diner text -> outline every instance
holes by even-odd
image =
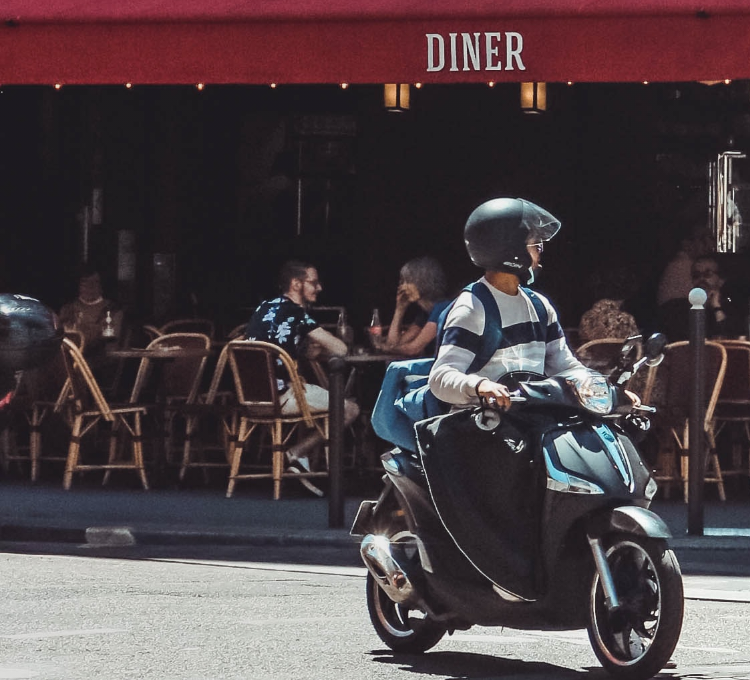
[[[505,32],[505,67],[500,57],[500,46],[503,34],[499,32],[476,32],[472,33],[448,33],[449,71],[458,71],[460,66],[462,71],[498,71],[502,70],[513,71],[516,67],[520,70],[526,70],[521,57],[523,46],[523,36],[516,32]],[[427,33],[427,72],[435,72],[443,70],[446,64],[446,38],[438,33]]]

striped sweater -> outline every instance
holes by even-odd
[[[501,344],[487,363],[474,374],[466,373],[480,346],[485,324],[485,310],[480,300],[469,291],[462,291],[446,318],[443,340],[429,378],[430,389],[440,400],[460,406],[478,403],[475,389],[480,379],[487,378],[496,381],[510,371],[530,371],[546,375],[555,375],[572,368],[583,367],[568,347],[555,310],[544,296],[536,294],[548,310],[548,327],[543,329],[532,302],[522,290],[515,296],[508,295],[495,288],[483,277],[480,282],[488,287],[497,302],[503,327]]]

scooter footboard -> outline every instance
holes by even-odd
[[[612,531],[644,536],[652,538],[669,539],[672,535],[666,523],[655,513],[645,508],[637,506],[618,506],[598,515],[592,519],[587,528],[588,535],[592,538],[599,538]]]

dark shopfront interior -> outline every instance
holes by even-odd
[[[523,196],[547,208],[563,221],[563,232],[547,247],[539,289],[552,295],[565,326],[574,326],[595,298],[588,280],[595,269],[622,263],[632,267],[642,284],[643,323],[647,323],[657,276],[683,236],[708,223],[708,163],[726,149],[750,150],[750,82],[739,81],[728,84],[548,84],[546,112],[530,116],[519,109],[519,84],[411,87],[411,110],[396,114],[383,109],[382,86],[205,86],[135,86],[3,87],[0,96],[2,289],[36,296],[55,308],[76,295],[76,272],[82,256],[84,211],[89,208],[88,254],[103,272],[106,293],[125,302],[142,320],[196,313],[217,318],[227,329],[245,320],[254,304],[275,292],[275,275],[281,261],[295,256],[318,264],[325,289],[319,303],[347,305],[356,328],[362,328],[375,305],[389,319],[401,264],[413,256],[432,253],[444,264],[455,289],[478,276],[464,252],[461,235],[466,216],[479,202],[496,195]],[[724,257],[732,275],[746,285],[743,253]],[[118,265],[118,243],[124,230],[132,237],[132,256]],[[154,264],[154,253],[173,263],[173,288]],[[735,176],[740,213],[745,178]]]

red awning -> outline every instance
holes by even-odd
[[[750,3],[746,0],[470,0],[197,0],[4,0],[0,5],[0,84],[35,83],[99,84],[108,83],[342,83],[423,82],[427,83],[549,81],[676,81],[750,78]]]

